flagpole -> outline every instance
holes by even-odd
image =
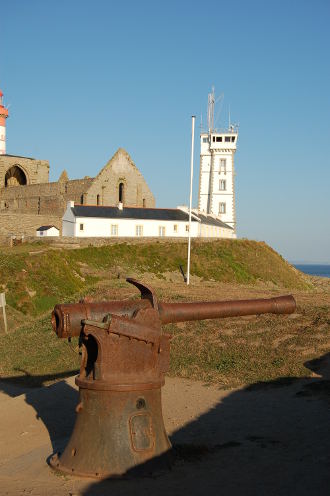
[[[191,151],[191,163],[190,184],[190,191],[189,212],[189,222],[188,243],[188,250],[187,271],[187,285],[189,285],[190,281],[190,262],[191,240],[191,221],[192,199],[193,177],[193,171],[194,149],[194,140],[195,120],[195,116],[192,116],[192,130]]]

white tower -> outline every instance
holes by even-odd
[[[214,215],[230,226],[236,231],[235,193],[234,186],[234,178],[235,174],[234,165],[234,155],[236,150],[238,135],[237,127],[229,124],[228,130],[220,131],[214,128],[214,110],[215,102],[214,89],[208,96],[208,132],[201,132],[200,174],[199,191],[199,203],[198,207],[199,211]]]
[[[0,91],[0,155],[6,154],[6,120],[8,116],[8,111],[3,105],[3,94],[1,90]]]

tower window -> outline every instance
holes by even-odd
[[[124,199],[124,184],[122,181],[119,185],[119,192],[118,190],[119,195],[118,198],[120,203],[123,203]]]
[[[204,143],[208,143],[208,138],[207,137],[203,137],[202,143],[203,142]]]
[[[97,204],[99,207],[100,203],[100,196],[101,195],[97,194]]]
[[[84,203],[84,195],[81,195],[80,200],[80,204],[83,205]]]
[[[219,190],[224,191],[226,190],[226,180],[220,180],[219,183]]]
[[[231,141],[234,142],[235,142],[235,136],[232,136]]]
[[[147,199],[143,198],[143,208],[147,207],[146,206],[146,200]]]
[[[220,168],[219,172],[222,173],[226,174],[226,159],[220,159]]]
[[[222,142],[222,137],[221,136],[217,136],[216,139],[217,142]]]
[[[229,136],[225,136],[225,142],[230,142],[231,141],[231,137]]]
[[[220,202],[219,205],[219,214],[225,214],[226,212],[226,203],[224,202]]]

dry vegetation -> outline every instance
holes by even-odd
[[[279,379],[307,376],[313,373],[303,364],[330,351],[330,280],[304,276],[290,266],[272,250],[262,243],[240,241],[236,242],[218,242],[195,246],[193,258],[193,274],[191,287],[186,287],[178,270],[179,263],[184,261],[184,245],[114,245],[110,247],[55,251],[50,249],[30,255],[38,247],[19,249],[13,258],[9,253],[0,255],[0,271],[4,288],[8,293],[11,334],[0,336],[0,374],[37,385],[71,374],[79,367],[79,357],[76,344],[60,340],[52,333],[50,325],[50,308],[56,302],[74,300],[81,294],[91,294],[96,299],[116,299],[137,297],[137,290],[125,282],[123,275],[135,276],[152,285],[161,299],[169,301],[215,300],[263,297],[268,297],[292,292],[298,301],[297,313],[291,316],[275,316],[271,315],[168,325],[166,329],[172,333],[171,364],[170,374],[215,383],[222,387],[230,387]]]

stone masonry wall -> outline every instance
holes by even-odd
[[[123,182],[123,204],[127,206],[147,207],[151,208],[156,206],[154,197],[141,173],[135,165],[130,156],[124,149],[119,148],[112,158],[103,168],[94,180],[86,195],[86,204],[98,205],[117,205],[119,201],[119,184]]]
[[[76,180],[65,182],[57,182],[24,186],[9,187],[0,189],[0,216],[4,213],[20,213],[18,212],[42,215],[53,215],[61,217],[63,216],[67,203],[70,199],[80,204],[81,197],[92,183],[93,179],[89,178],[88,179]]]
[[[43,225],[49,225],[53,224],[61,229],[61,224],[56,223],[64,214],[68,201],[73,201],[77,204],[106,205],[117,205],[119,201],[119,184],[123,184],[123,202],[125,206],[155,207],[155,199],[142,175],[135,165],[127,152],[120,148],[95,178],[88,178],[76,180],[68,180],[66,172],[62,174],[59,181],[48,183],[49,166],[47,161],[42,161],[21,157],[5,155],[0,156],[0,235],[17,235],[26,234],[35,235],[35,229]]]
[[[21,236],[21,235],[28,236],[36,236],[36,229],[43,225],[53,225],[59,229],[61,234],[62,222],[61,217],[48,215],[18,214],[14,214],[0,214],[0,236],[8,237],[12,235]]]
[[[0,155],[0,187],[5,187],[5,177],[8,170],[16,166],[20,168],[23,172],[26,177],[26,184],[30,184],[47,183],[49,180],[49,162],[45,160],[38,160],[31,158],[7,155]]]

